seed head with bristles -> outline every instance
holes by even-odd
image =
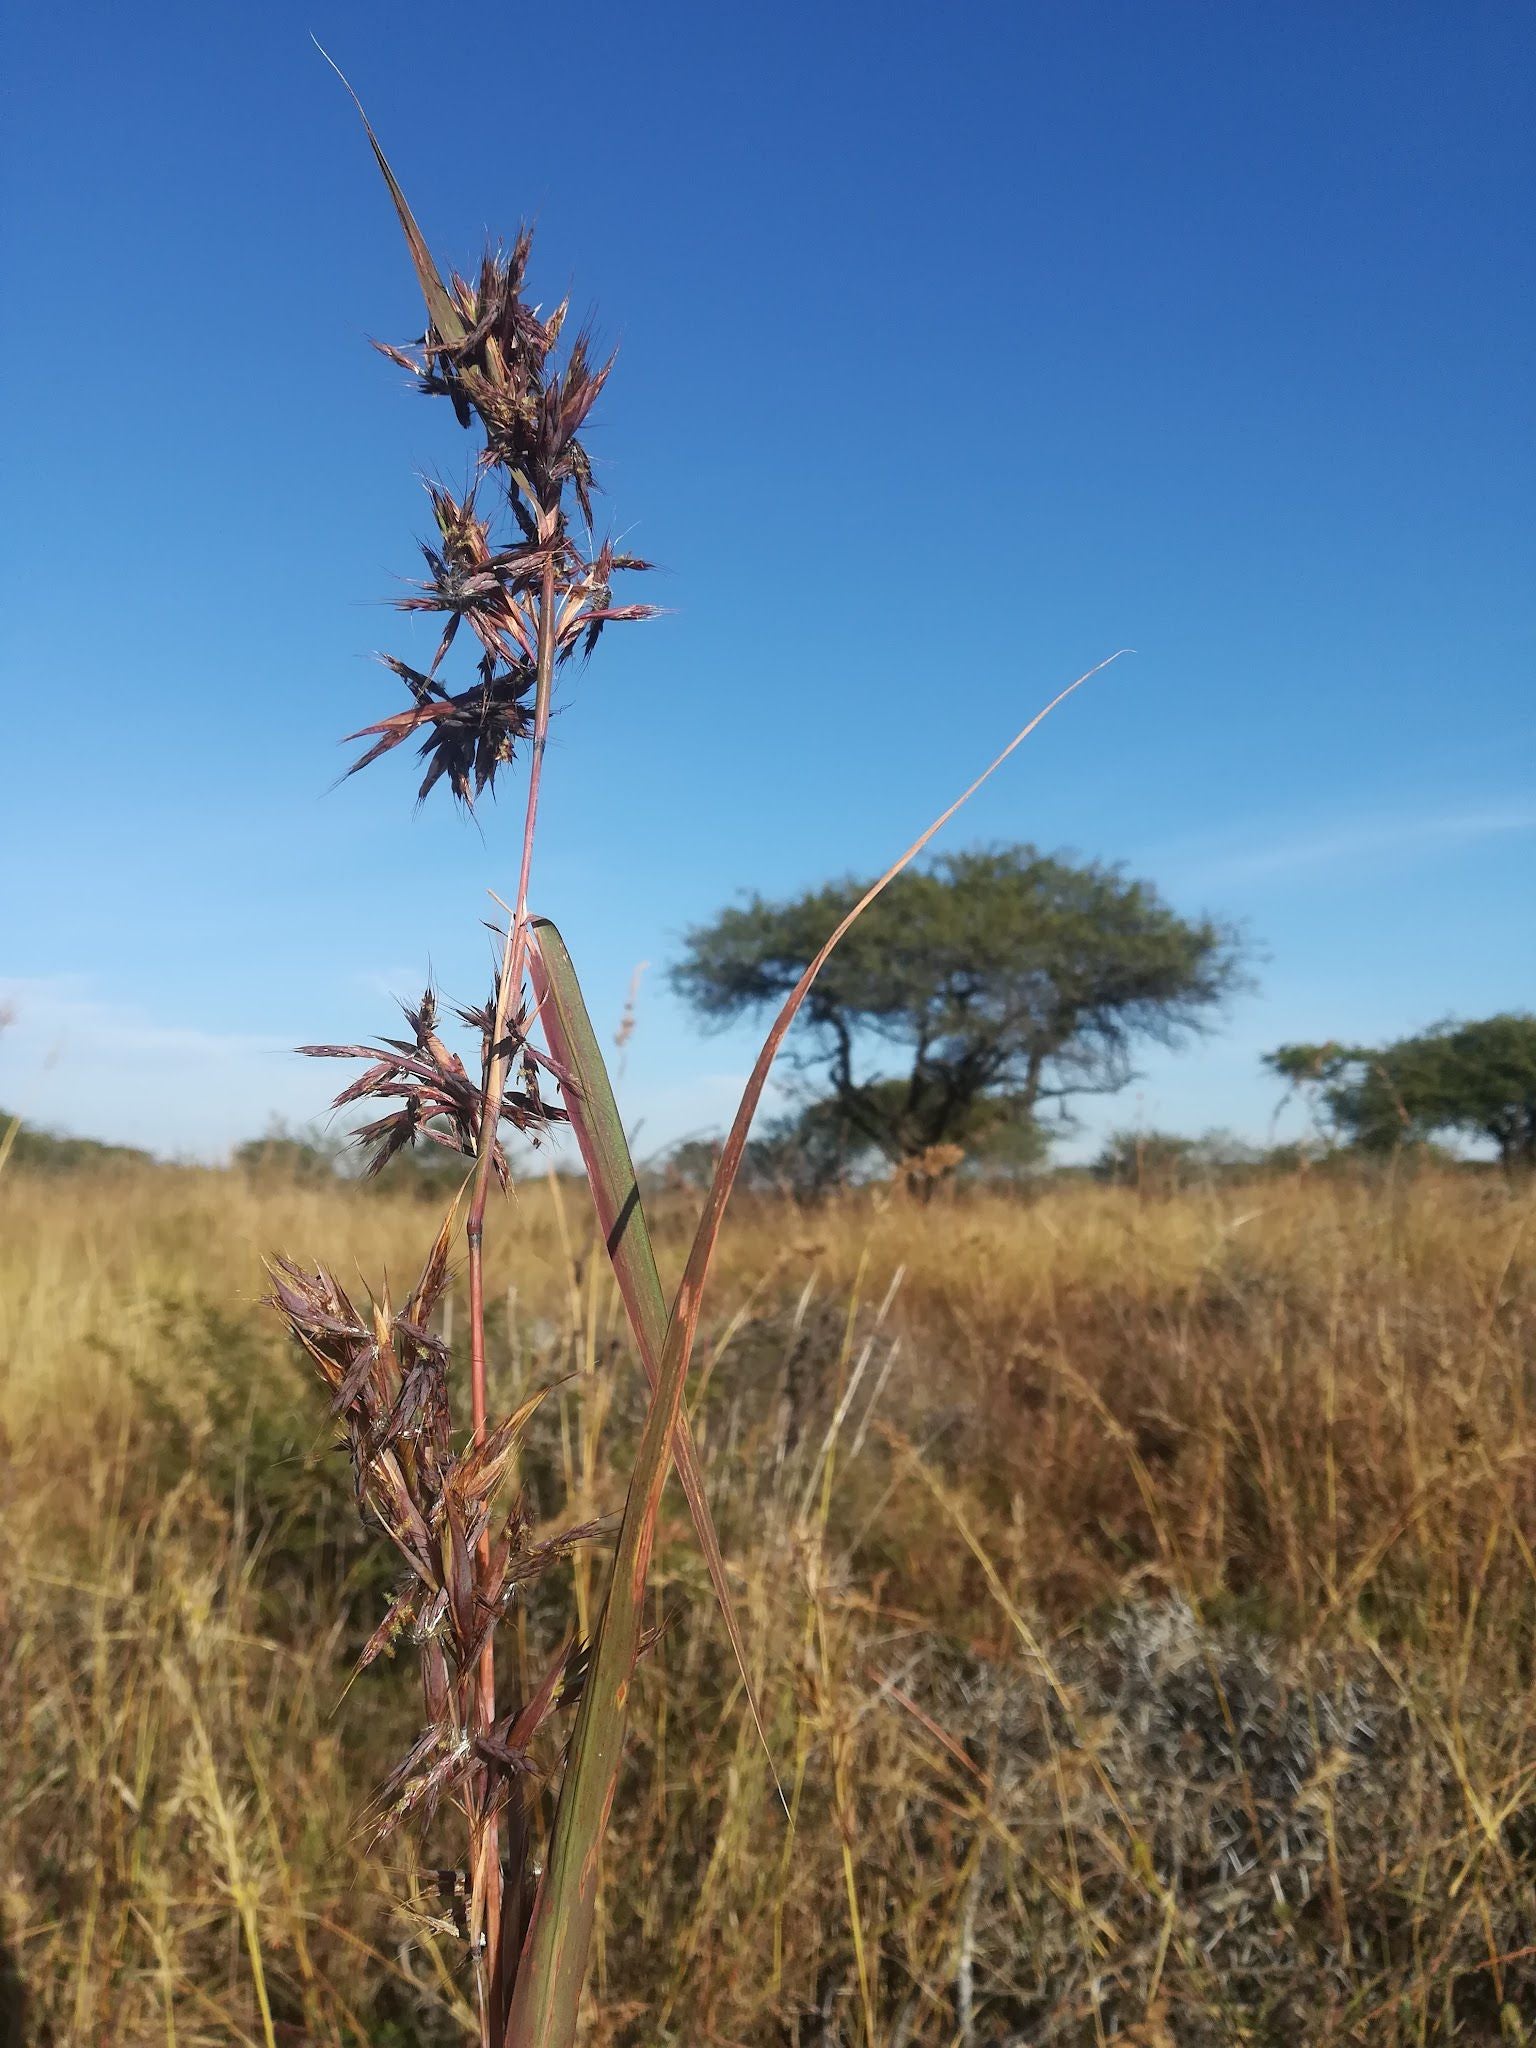
[[[374,741],[348,774],[418,734],[428,769],[418,794],[422,797],[445,775],[456,797],[470,808],[530,732],[542,592],[552,578],[555,663],[592,651],[606,624],[654,616],[652,605],[614,603],[613,576],[651,565],[616,548],[611,540],[581,548],[569,532],[565,493],[573,492],[589,535],[592,519],[593,466],[579,436],[610,373],[613,357],[596,363],[590,333],[579,332],[560,363],[555,356],[568,309],[565,301],[546,317],[523,296],[532,238],[525,227],[509,250],[489,250],[474,281],[452,276],[441,320],[459,331],[447,336],[435,325],[408,350],[376,342],[386,357],[411,371],[423,392],[449,398],[461,426],[478,423],[485,438],[477,466],[500,484],[516,533],[500,544],[477,508],[476,487],[459,497],[437,482],[427,483],[437,534],[422,549],[431,575],[399,603],[408,612],[436,614],[444,620],[436,652],[425,672],[387,654],[381,659],[410,689],[413,705],[349,736]],[[480,645],[478,681],[454,693],[438,678],[441,664],[465,623]]]
[[[535,1142],[549,1125],[565,1121],[566,1111],[540,1093],[539,1070],[542,1058],[526,1039],[523,1019],[514,1020],[499,1045],[493,1045],[494,1002],[455,1013],[480,1033],[480,1080],[473,1081],[462,1060],[439,1037],[437,996],[429,985],[416,1008],[401,1005],[413,1037],[370,1044],[302,1046],[298,1052],[313,1057],[364,1059],[371,1063],[363,1074],[335,1097],[332,1106],[339,1109],[365,1099],[398,1101],[399,1107],[356,1130],[353,1142],[368,1155],[367,1174],[376,1176],[397,1153],[424,1139],[473,1160],[477,1155],[488,1095],[488,1076],[494,1055],[519,1060],[523,1086],[501,1091],[499,1120]],[[499,1139],[493,1142],[492,1164],[501,1185],[506,1186],[510,1171]]]
[[[447,1282],[450,1215],[407,1302],[396,1312],[386,1292],[361,1312],[329,1273],[280,1258],[271,1260],[272,1304],[331,1390],[334,1413],[352,1459],[358,1504],[366,1519],[383,1528],[405,1566],[405,1575],[358,1661],[362,1671],[409,1632],[420,1651],[427,1727],[381,1791],[375,1819],[380,1833],[414,1813],[427,1825],[444,1795],[463,1788],[484,1812],[502,1799],[506,1782],[535,1768],[527,1749],[543,1720],[570,1691],[559,1683],[570,1649],[556,1660],[554,1681],[542,1686],[521,1714],[488,1729],[477,1717],[474,1691],[481,1649],[523,1587],[599,1532],[599,1523],[582,1524],[534,1544],[526,1505],[516,1496],[506,1509],[496,1506],[519,1442],[547,1387],[525,1402],[477,1443],[455,1448],[448,1391],[450,1353],[430,1325]]]

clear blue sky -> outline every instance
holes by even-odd
[[[774,893],[883,863],[1055,687],[1122,644],[1139,650],[1055,717],[952,830],[950,845],[1018,837],[1133,864],[1182,906],[1243,919],[1263,951],[1259,992],[1096,1120],[1264,1132],[1276,1099],[1257,1054],[1287,1037],[1379,1035],[1531,1001],[1536,871],[1533,346],[1536,14],[1501,4],[673,5],[453,11],[278,0],[269,6],[25,9],[11,22],[4,101],[11,392],[5,447],[4,786],[0,801],[0,1102],[59,1126],[197,1154],[322,1106],[331,1074],[283,1053],[293,1042],[377,1032],[431,964],[453,995],[482,993],[484,888],[511,886],[519,810],[511,789],[476,830],[441,802],[416,815],[403,755],[332,792],[340,736],[402,701],[370,651],[408,644],[388,607],[427,516],[418,473],[462,474],[469,442],[365,343],[420,331],[413,279],[353,110],[308,40],[312,28],[353,77],[440,258],[461,262],[526,215],[538,222],[535,285],[551,300],[569,285],[623,349],[592,439],[612,521],[666,568],[651,589],[673,616],[613,632],[559,716],[535,900],[565,926],[601,1024],[616,1020],[634,964],[651,961],[624,1087],[647,1144],[720,1123],[751,1051],[746,1033],[704,1039],[660,984],[681,930],[748,886]]]

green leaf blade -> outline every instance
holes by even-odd
[[[542,1025],[553,1056],[574,1084],[561,1089],[582,1156],[599,1224],[653,1394],[658,1382],[667,1329],[667,1308],[627,1137],[604,1061],[571,958],[557,927],[547,919],[534,918],[530,968]],[[680,1411],[674,1433],[673,1456],[758,1735],[782,1802],[783,1794],[748,1669],[745,1645],[688,1418]]]

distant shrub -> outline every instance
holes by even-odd
[[[0,1109],[0,1165],[7,1163],[37,1171],[74,1171],[112,1165],[152,1165],[151,1155],[137,1149],[51,1132],[30,1126],[17,1116]]]
[[[231,1163],[237,1170],[266,1179],[288,1182],[325,1182],[336,1178],[341,1168],[340,1147],[320,1137],[292,1131],[276,1123],[262,1137],[249,1140],[234,1148]]]
[[[1171,1191],[1210,1181],[1249,1177],[1263,1171],[1293,1169],[1292,1148],[1286,1148],[1283,1159],[1220,1130],[1193,1137],[1155,1131],[1122,1130],[1111,1134],[1091,1168],[1094,1178],[1112,1184]]]

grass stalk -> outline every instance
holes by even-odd
[[[466,1927],[483,2048],[569,2048],[595,1937],[600,1853],[616,1794],[663,1488],[676,1463],[759,1741],[769,1750],[684,1402],[705,1290],[753,1118],[778,1050],[824,964],[860,915],[1080,680],[1058,695],[892,865],[835,928],[785,1002],[754,1066],[703,1204],[681,1283],[667,1303],[609,1076],[559,932],[530,916],[529,896],[554,684],[561,663],[592,652],[607,624],[650,616],[651,607],[614,603],[612,577],[649,566],[591,539],[591,465],[577,436],[608,376],[583,333],[559,354],[566,306],[545,315],[524,296],[530,236],[485,257],[477,278],[443,280],[377,139],[363,119],[421,284],[429,325],[415,352],[382,351],[484,434],[479,481],[463,495],[428,484],[437,538],[422,547],[431,574],[401,605],[441,621],[441,641],[427,670],[386,656],[413,703],[353,736],[373,741],[356,768],[415,738],[428,764],[422,797],[442,778],[467,807],[526,743],[529,768],[518,874],[489,1003],[458,1015],[480,1031],[479,1079],[441,1039],[435,991],[406,1013],[412,1038],[305,1050],[371,1062],[336,1105],[381,1099],[391,1107],[359,1133],[377,1171],[402,1149],[435,1141],[471,1160],[464,1228],[468,1275],[469,1428],[455,1414],[446,1305],[455,1201],[407,1301],[397,1310],[386,1286],[356,1306],[328,1271],[274,1261],[274,1305],[329,1387],[364,1509],[393,1545],[406,1573],[359,1663],[367,1666],[408,1632],[420,1649],[427,1726],[380,1793],[377,1828],[431,1824],[445,1798],[462,1809],[468,1840]],[[493,1421],[487,1384],[486,1231],[491,1185],[510,1180],[505,1124],[535,1139],[560,1118],[574,1125],[596,1218],[649,1388],[610,1570],[588,1643],[568,1645],[526,1693],[497,1683],[495,1634],[515,1610],[520,1633],[528,1582],[592,1536],[591,1524],[537,1542],[515,1480],[519,1441],[539,1398]],[[542,1877],[528,1869],[527,1781],[541,1770],[532,1746],[565,1698],[578,1700]],[[876,1961],[866,1953],[851,1857],[850,1777],[840,1749],[835,1774],[866,2039],[875,2048]],[[804,1488],[830,1512],[836,1445],[872,1353],[867,1345],[849,1374]],[[564,1400],[569,1492],[586,1495],[603,1408],[582,1395],[579,1461]],[[439,670],[464,629],[478,648],[477,683],[451,693]],[[592,1281],[577,1320],[595,1364],[597,1303]],[[502,495],[506,524],[481,515],[476,496],[488,478]],[[566,497],[577,500],[590,538],[577,546]],[[582,1623],[590,1602],[585,1565],[576,1578]],[[560,1107],[542,1099],[541,1072],[558,1084]]]

